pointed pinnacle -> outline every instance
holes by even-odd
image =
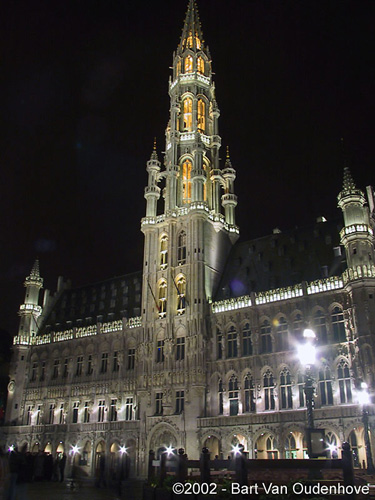
[[[151,154],[150,160],[154,160],[158,161],[158,158],[156,146],[156,138],[155,136],[153,146],[153,150]]]
[[[344,167],[344,171],[343,190],[345,191],[349,191],[356,190],[356,186],[353,179],[348,165],[345,165]]]
[[[226,153],[226,157],[225,166],[228,167],[232,167],[231,159],[230,158],[229,147],[227,144]]]
[[[37,258],[34,263],[31,271],[30,276],[34,278],[40,278],[39,260]]]

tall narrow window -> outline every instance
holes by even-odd
[[[333,330],[333,335],[335,343],[336,342],[342,342],[346,341],[346,335],[345,330],[344,317],[342,309],[338,307],[335,307],[333,311],[332,310],[331,318]]]
[[[159,284],[158,298],[159,312],[159,317],[161,317],[162,318],[166,316],[167,304],[167,284],[166,280],[161,280]]]
[[[237,344],[237,333],[234,327],[232,325],[229,330],[227,336],[227,357],[230,358],[237,357],[238,353]]]
[[[134,417],[133,414],[133,398],[131,397],[127,398],[126,397],[125,410],[125,420],[130,421],[131,419],[132,421]]]
[[[193,60],[192,56],[188,55],[185,59],[185,73],[189,73],[193,72]]]
[[[255,410],[255,392],[253,380],[250,374],[247,374],[244,380],[244,412],[254,412]]]
[[[186,235],[185,231],[181,231],[178,237],[177,261],[178,265],[182,265],[186,263]]]
[[[275,440],[273,436],[269,436],[266,441],[267,459],[277,459],[278,457],[278,452],[275,448]]]
[[[265,320],[262,325],[260,330],[261,342],[261,348],[262,354],[269,353],[273,352],[272,351],[272,342],[271,331],[271,327],[270,323],[266,320]]]
[[[119,362],[118,351],[114,351],[113,356],[113,372],[118,372],[119,370]]]
[[[182,390],[178,391],[176,391],[176,409],[175,413],[178,414],[182,413],[184,410],[184,391]]]
[[[32,364],[31,377],[31,381],[36,381],[37,376],[37,372],[38,364],[39,363],[35,362]]]
[[[222,359],[223,357],[223,336],[222,332],[218,329],[217,330],[217,359]]]
[[[336,436],[332,432],[328,432],[325,436],[325,441],[327,449],[327,458],[338,458],[337,447],[337,440]]]
[[[60,362],[59,360],[54,360],[53,374],[52,377],[54,379],[58,378],[59,374],[59,370]]]
[[[81,355],[77,357],[76,366],[76,376],[81,376],[82,374],[83,360],[83,356]]]
[[[327,366],[319,371],[319,385],[321,400],[321,405],[333,405],[333,400],[332,381],[330,369]]]
[[[88,356],[87,371],[87,375],[91,375],[93,372],[93,366],[92,359],[92,355],[90,355]]]
[[[155,411],[156,415],[162,415],[163,413],[163,394],[161,393],[156,393],[155,398]]]
[[[228,393],[229,403],[230,415],[237,415],[238,413],[239,404],[238,395],[238,381],[237,379],[234,375],[230,378],[228,388],[229,389]]]
[[[322,311],[318,310],[315,314],[313,318],[313,330],[315,331],[317,338],[317,342],[320,344],[327,344],[327,333],[326,320],[324,315]]]
[[[165,270],[168,266],[168,237],[167,235],[163,235],[160,240],[160,268]]]
[[[159,363],[164,362],[164,340],[158,340],[157,343],[156,362]]]
[[[68,371],[69,363],[69,359],[67,358],[66,357],[64,361],[63,372],[63,377],[66,378],[68,377]]]
[[[41,368],[40,381],[44,381],[45,379],[45,373],[46,363],[47,362],[43,361],[42,362]]]
[[[352,402],[352,395],[351,380],[349,368],[348,364],[342,360],[339,365],[337,373],[338,375],[338,379],[340,395],[340,402],[343,404]]]
[[[72,419],[72,423],[78,423],[79,406],[79,402],[74,402],[73,405]]]
[[[183,276],[179,276],[176,281],[177,293],[178,293],[177,300],[177,313],[181,315],[185,313],[186,305],[186,278]]]
[[[130,348],[129,350],[128,348],[128,362],[127,366],[128,370],[133,370],[135,366],[135,350],[134,348]]]
[[[198,131],[201,132],[205,132],[205,102],[202,100],[204,99],[198,99]]]
[[[84,405],[84,423],[89,423],[90,419],[90,405],[89,401],[86,401]]]
[[[284,317],[281,317],[278,323],[277,330],[278,350],[281,351],[285,351],[289,349],[288,329],[288,325]]]
[[[183,162],[182,167],[182,201],[185,205],[186,204],[191,202],[191,175],[192,165],[191,160],[187,159]]]
[[[49,406],[49,414],[48,423],[50,424],[54,424],[55,405],[54,402],[53,404],[52,402]]]
[[[180,59],[177,63],[176,70],[176,77],[180,75],[181,71],[181,61]]]
[[[285,441],[285,458],[290,459],[296,459],[297,457],[297,451],[296,442],[294,437],[292,433],[290,433],[287,437]]]
[[[285,367],[280,375],[280,385],[281,405],[281,409],[292,409],[293,405],[292,400],[292,386],[290,373]]]
[[[39,405],[37,406],[36,417],[36,425],[40,425],[41,423],[41,405]]]
[[[251,331],[249,323],[246,323],[242,331],[242,355],[244,356],[248,356],[253,354],[252,344]]]
[[[186,97],[183,102],[183,131],[188,132],[192,131],[193,105],[193,101],[191,97]]]
[[[271,370],[267,370],[267,371],[264,375],[263,380],[264,392],[265,406],[265,410],[274,410],[275,408],[274,388],[274,384],[273,375],[270,371]]]
[[[300,372],[298,375],[297,381],[298,385],[299,403],[299,407],[304,407],[305,405],[305,395],[304,388],[305,384],[304,377]]]
[[[176,360],[180,361],[181,359],[182,361],[185,357],[185,337],[178,337],[176,340]]]
[[[104,422],[105,406],[105,401],[103,400],[99,400],[98,405],[98,422]]]
[[[204,60],[200,55],[197,60],[197,67],[198,73],[203,74],[205,73],[205,67]]]
[[[298,341],[302,339],[303,331],[303,319],[301,315],[302,314],[297,314],[294,319],[293,324],[294,338]]]
[[[63,403],[60,404],[59,413],[59,424],[64,424],[65,422],[64,405]]]
[[[117,421],[117,399],[112,399],[111,402],[109,420],[112,421]]]
[[[218,411],[219,409],[219,414],[223,414],[223,406],[224,408],[223,401],[223,385],[222,380],[219,380],[218,386],[219,406]]]
[[[101,362],[101,373],[106,373],[108,368],[108,353],[102,353]]]

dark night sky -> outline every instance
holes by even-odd
[[[3,131],[1,137],[2,177],[0,229],[1,247],[0,274],[1,314],[0,327],[16,332],[18,307],[24,298],[23,280],[38,255],[46,287],[55,289],[58,274],[71,279],[76,286],[141,269],[143,236],[138,228],[146,207],[142,192],[147,181],[145,167],[156,135],[160,151],[164,151],[164,132],[168,117],[169,104],[167,88],[172,56],[180,37],[187,0],[128,1],[92,0],[62,1],[8,1],[1,17],[2,74],[1,87]],[[345,138],[353,175],[360,188],[374,183],[371,167],[374,163],[374,43],[375,3],[371,1],[335,1],[197,0],[203,31],[212,55],[218,103],[221,110],[220,129],[223,145],[230,145],[232,162],[237,171],[236,191],[239,199],[237,214],[243,240],[269,234],[275,226],[286,229],[314,221],[317,216],[337,217],[336,196],[341,187],[343,162],[339,137]]]

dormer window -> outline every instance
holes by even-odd
[[[186,204],[191,202],[191,175],[192,165],[191,160],[187,159],[183,162],[182,169],[182,201],[185,205]]]
[[[168,237],[167,235],[163,235],[160,240],[160,268],[163,270],[167,268],[168,266]]]
[[[193,59],[190,55],[186,57],[185,62],[185,73],[192,73],[193,71]]]
[[[183,131],[192,131],[192,119],[193,103],[192,98],[188,97],[183,101]]]
[[[198,99],[198,131],[201,132],[205,132],[205,102],[202,100],[204,99]]]

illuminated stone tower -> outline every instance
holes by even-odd
[[[6,414],[6,420],[12,422],[16,422],[20,412],[23,390],[26,374],[27,356],[32,340],[38,333],[38,319],[42,313],[42,309],[39,305],[39,292],[43,285],[43,280],[40,276],[39,265],[39,261],[36,260],[28,277],[26,277],[24,284],[26,288],[25,299],[19,310],[20,320],[17,342],[13,347],[13,355],[10,368],[10,381],[8,385],[8,398]]]
[[[173,57],[173,73],[169,83],[170,117],[167,127],[164,166],[162,170],[155,147],[147,164],[148,184],[145,189],[146,215],[142,220],[142,230],[145,236],[143,273],[142,318],[145,329],[145,342],[149,343],[149,352],[157,353],[141,369],[146,375],[166,370],[174,375],[166,382],[159,382],[163,398],[163,415],[172,414],[176,411],[169,403],[171,393],[176,390],[184,391],[186,417],[193,421],[204,413],[205,383],[205,355],[207,344],[206,320],[210,302],[215,292],[231,247],[238,237],[238,229],[235,223],[235,208],[238,200],[234,192],[235,173],[228,154],[224,168],[220,168],[219,152],[221,144],[218,126],[219,110],[215,97],[215,87],[213,83],[210,52],[204,42],[196,4],[190,0],[179,45]],[[186,431],[185,445],[189,448]],[[150,404],[149,415],[154,412]]]

